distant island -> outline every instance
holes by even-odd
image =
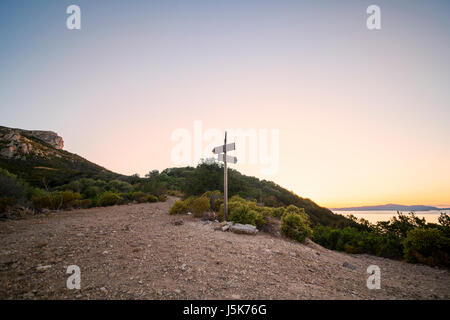
[[[408,206],[395,204],[385,204],[387,205],[364,206],[355,207],[339,208],[330,208],[330,210],[339,211],[422,211],[443,210],[450,210],[450,208],[438,208],[433,206],[417,205]]]

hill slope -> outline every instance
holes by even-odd
[[[335,226],[340,227],[348,225],[351,222],[343,216],[335,214],[328,209],[318,205],[310,199],[303,198],[271,181],[263,180],[253,177],[244,175],[237,171],[232,169],[228,169],[229,189],[229,196],[238,195],[247,199],[252,199],[267,206],[277,207],[278,206],[286,206],[292,204],[305,209],[306,213],[310,216],[311,221],[314,225],[318,224]],[[217,164],[209,164],[203,163],[196,167],[172,168],[167,169],[161,172],[160,178],[171,186],[182,191],[187,195],[194,195],[198,196],[209,190],[218,190],[223,191],[223,168]]]
[[[15,174],[29,183],[34,186],[41,187],[52,187],[64,184],[70,181],[78,178],[87,177],[109,179],[120,176],[75,154],[62,150],[63,144],[63,139],[53,132],[49,131],[32,131],[0,126],[0,166]]]

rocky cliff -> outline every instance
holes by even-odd
[[[10,172],[15,174],[32,185],[43,188],[48,187],[58,186],[83,177],[105,180],[109,180],[120,176],[120,175],[110,171],[79,156],[62,149],[64,145],[63,139],[57,134],[51,131],[25,130],[0,126],[0,168],[6,169]]]
[[[60,150],[63,149],[64,143],[63,138],[56,133],[51,131],[29,130],[25,130],[21,129],[4,127],[0,126],[0,156],[11,159],[12,158],[22,158],[27,155],[32,154],[40,156],[45,156],[46,153],[53,153],[52,149]]]

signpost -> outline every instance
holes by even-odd
[[[227,201],[228,197],[228,193],[227,172],[227,162],[233,163],[233,164],[237,163],[237,158],[233,156],[229,156],[227,155],[227,151],[231,151],[235,150],[235,143],[233,143],[227,144],[227,132],[225,131],[224,145],[216,147],[212,150],[213,153],[218,154],[218,160],[224,162],[224,220],[227,221],[228,213],[228,205]]]

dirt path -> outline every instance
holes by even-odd
[[[239,235],[228,232],[214,231],[212,223],[204,222],[189,216],[171,216],[166,213],[175,199],[171,198],[166,203],[140,204],[54,213],[47,216],[38,216],[23,220],[0,221],[0,299],[9,299],[229,299],[450,299],[450,271],[364,255],[350,255],[325,249],[313,243],[305,245],[261,233],[255,236]],[[381,290],[369,290],[366,285],[367,275],[366,270],[369,265],[378,265],[381,270]],[[66,272],[68,265],[78,265],[81,270],[81,290],[70,290],[66,288],[66,281],[69,276]],[[173,225],[172,221],[181,217],[185,222],[181,225]],[[344,262],[351,264],[355,269],[344,267]]]

